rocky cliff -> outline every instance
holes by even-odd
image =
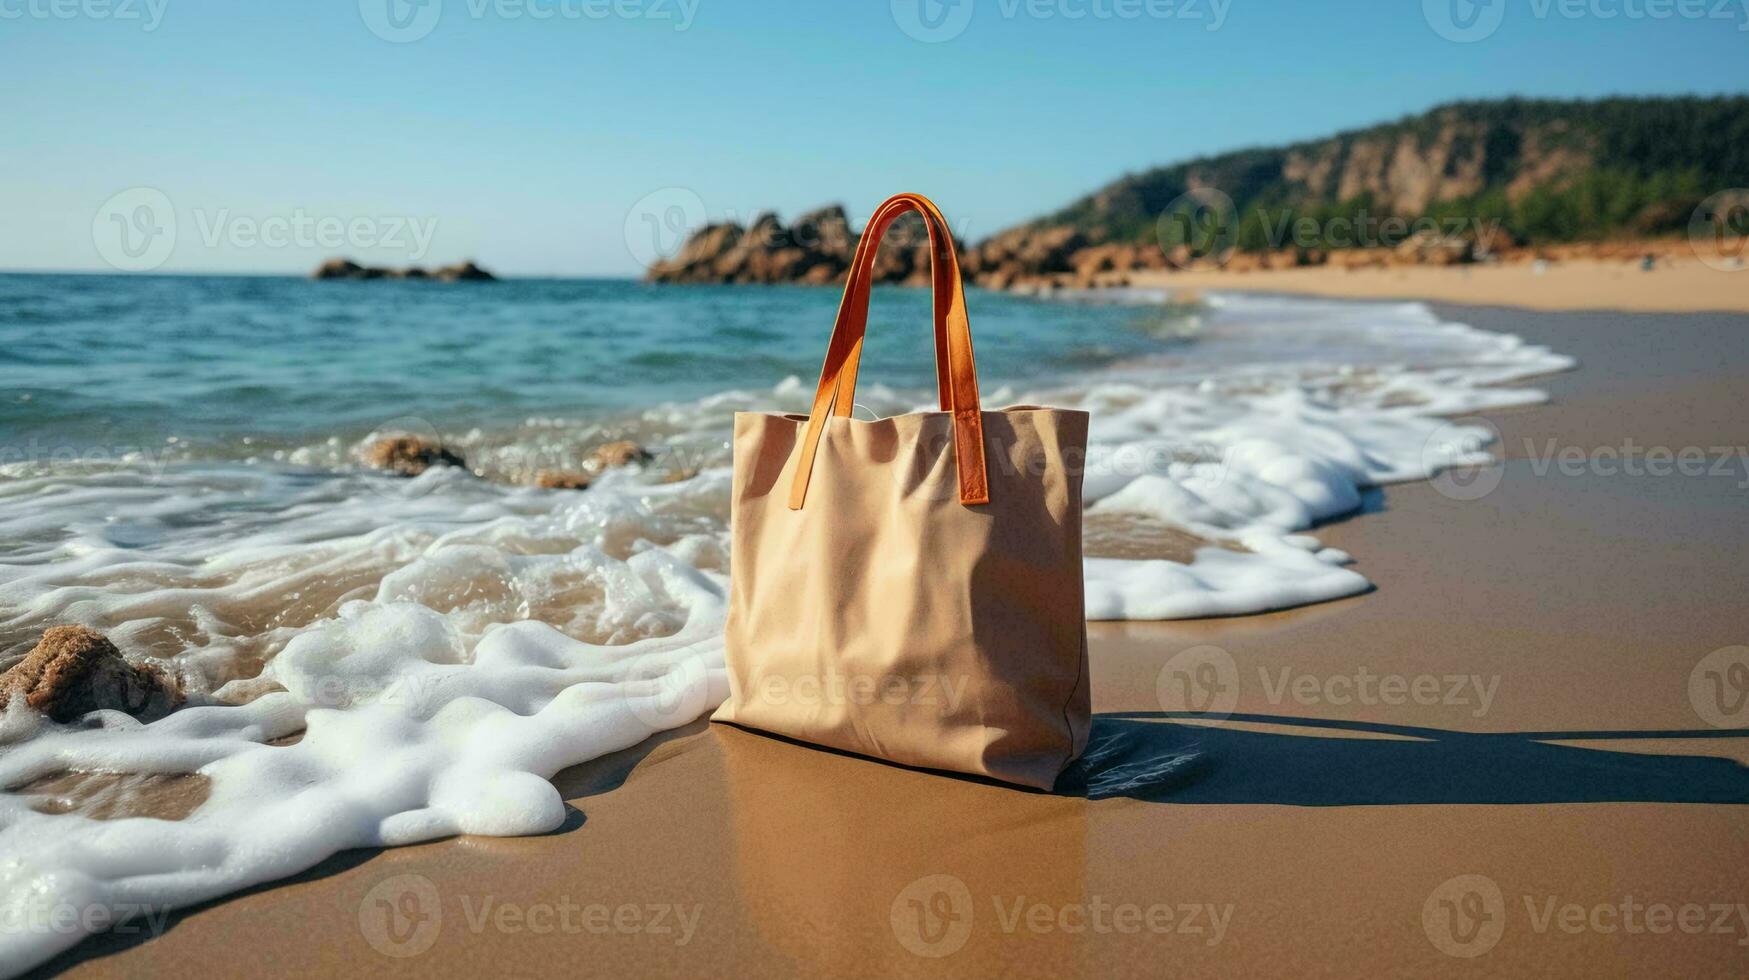
[[[1104,271],[1220,260],[1240,269],[1324,262],[1347,249],[1365,253],[1334,259],[1345,264],[1466,261],[1481,253],[1682,232],[1697,204],[1713,192],[1749,185],[1749,97],[1561,101],[1512,99],[1451,104],[1402,120],[1300,144],[1238,151],[1130,174],[1046,217],[1001,233],[980,246],[972,262],[990,283],[1088,281]],[[1200,208],[1191,227],[1203,241],[1180,242],[1169,234],[1168,219]]]
[[[1130,174],[1044,218],[1002,232],[960,254],[970,279],[993,288],[1117,284],[1128,271],[1216,263],[1240,270],[1333,262],[1344,265],[1465,262],[1482,255],[1530,254],[1555,244],[1663,236],[1683,232],[1698,203],[1715,192],[1749,186],[1749,97],[1559,101],[1514,99],[1451,104],[1406,119],[1294,145],[1242,150]],[[652,267],[649,278],[664,282],[840,282],[856,242],[841,207],[831,207],[802,216],[788,229],[768,214],[746,229],[725,223],[700,229],[675,258]],[[877,270],[884,282],[927,283],[927,252],[918,223],[907,246],[883,246]]]

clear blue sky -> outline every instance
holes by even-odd
[[[0,0],[0,85],[6,93],[0,155],[0,269],[109,270],[100,240],[113,195],[139,186],[160,190],[176,212],[174,246],[156,271],[299,272],[338,252],[372,261],[437,263],[471,256],[506,274],[619,275],[639,270],[626,230],[653,191],[664,219],[701,204],[711,219],[772,208],[787,217],[824,202],[843,201],[857,222],[886,193],[913,188],[938,198],[964,237],[975,239],[1059,205],[1124,172],[1211,151],[1318,136],[1467,97],[1739,92],[1749,88],[1749,16],[1740,0],[1713,18],[1715,0],[1679,0],[1665,20],[1645,16],[1645,0],[1499,0],[1475,9],[1465,0],[1328,3],[1300,0],[960,0],[957,9],[902,0],[616,0],[559,0],[322,0]],[[249,223],[298,218],[361,225],[336,248],[289,231],[282,247],[252,240]],[[1457,11],[1460,25],[1498,15],[1490,35],[1464,44],[1443,37],[1431,22]],[[400,219],[430,230],[430,247],[416,256],[416,236]],[[387,32],[430,33],[400,44],[373,33],[372,22]],[[906,32],[930,35],[930,23],[955,36],[927,44]]]

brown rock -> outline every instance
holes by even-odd
[[[646,463],[653,460],[654,456],[633,440],[620,440],[596,446],[581,470],[545,470],[535,473],[533,480],[535,486],[545,489],[576,490],[587,489],[603,470],[613,467]]]
[[[1124,256],[1124,246],[1103,245],[1080,249],[1070,257],[1069,261],[1078,279],[1089,281],[1094,279],[1101,273],[1120,270],[1119,262]]]
[[[841,283],[847,270],[843,268],[836,268],[827,264],[820,264],[810,268],[802,275],[798,281],[807,285],[829,285]]]
[[[1011,288],[1019,274],[1017,268],[1010,266],[1004,266],[995,270],[984,273],[979,280],[979,284],[993,290],[1005,290]]]
[[[441,267],[429,272],[417,266],[400,269],[364,266],[345,258],[336,258],[323,262],[312,274],[312,278],[319,280],[374,280],[378,279],[456,281],[492,281],[497,278],[471,261]]]
[[[597,446],[591,455],[590,464],[597,470],[636,463],[645,463],[653,460],[654,456],[633,440],[620,440]]]
[[[411,435],[398,435],[381,438],[365,448],[362,453],[364,462],[368,465],[409,477],[418,476],[434,466],[450,466],[466,468],[465,459],[458,453],[440,444]]]
[[[823,285],[843,282],[860,236],[852,232],[843,207],[834,205],[803,214],[788,228],[770,213],[761,214],[745,229],[733,223],[707,225],[689,237],[674,257],[654,263],[645,274],[648,281],[664,283],[797,283]],[[876,282],[926,285],[930,282],[929,248],[925,226],[915,214],[906,214],[890,227],[876,256],[872,274]],[[962,259],[971,255],[961,244]]]
[[[471,260],[434,269],[430,277],[436,280],[446,282],[469,281],[496,281],[496,276],[480,267]]]
[[[185,698],[176,685],[155,667],[131,665],[104,635],[82,626],[68,625],[49,628],[35,648],[21,661],[0,676],[0,708],[4,708],[15,697],[21,697],[33,709],[59,722],[70,722],[90,712],[102,709],[118,710],[147,719],[158,718],[180,706]]]
[[[809,250],[822,256],[840,259],[847,266],[859,237],[851,231],[848,217],[842,205],[831,205],[797,217],[790,230],[790,238],[796,247]]]
[[[1014,276],[1031,276],[1070,271],[1073,267],[1071,258],[1091,244],[1081,232],[1070,226],[1022,226],[997,235],[974,250],[967,265],[976,275],[1009,267]]]
[[[541,471],[535,474],[534,485],[544,489],[582,490],[588,488],[594,478],[592,474],[572,471]]]
[[[706,225],[689,237],[673,257],[653,263],[645,277],[652,282],[678,283],[718,281],[713,270],[721,259],[736,248],[745,232],[739,225],[732,222]]]
[[[322,263],[312,274],[312,278],[319,280],[358,280],[380,278],[383,274],[382,270],[367,268],[345,258],[335,258]]]

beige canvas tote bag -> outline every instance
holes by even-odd
[[[734,423],[730,605],[725,633],[730,694],[713,719],[905,765],[963,772],[1047,790],[1084,748],[1091,718],[1083,603],[1081,470],[1089,421],[1086,412],[1031,406],[982,411],[963,289],[953,238],[939,209],[921,195],[901,194],[886,201],[870,219],[856,249],[810,416],[738,412]],[[876,251],[892,220],[914,210],[925,219],[932,262],[937,377],[941,410],[867,421],[851,417]]]

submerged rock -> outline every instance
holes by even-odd
[[[146,720],[163,716],[183,704],[183,695],[175,683],[154,666],[130,664],[105,636],[84,626],[68,625],[48,628],[37,646],[21,661],[0,676],[0,710],[18,696],[31,707],[59,722],[71,722],[89,712],[102,709],[119,710]]]
[[[587,489],[594,479],[594,474],[574,471],[540,471],[535,474],[533,485],[545,489],[580,490]]]
[[[366,447],[361,454],[366,465],[393,472],[398,475],[410,477],[417,476],[436,466],[467,467],[466,461],[460,454],[438,443],[412,435],[401,435],[382,438]]]
[[[638,443],[630,440],[620,440],[597,446],[592,454],[590,462],[597,470],[618,466],[650,462],[655,457]]]
[[[582,470],[542,470],[534,474],[533,485],[545,489],[586,490],[604,470],[615,467],[652,462],[655,457],[641,445],[631,440],[619,440],[596,446],[586,461]]]

